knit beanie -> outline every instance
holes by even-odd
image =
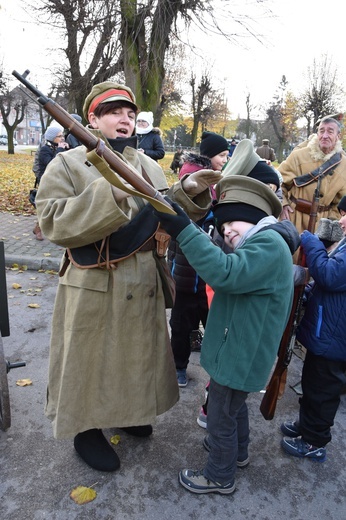
[[[153,112],[140,112],[137,117],[137,121],[139,120],[143,120],[147,122],[150,125],[152,125],[154,120],[153,117]]]
[[[140,112],[137,117],[136,132],[138,134],[146,134],[152,131],[153,127],[153,120],[154,120],[153,116],[153,112]],[[139,120],[147,121],[148,125],[146,128],[139,126],[138,123]]]
[[[82,119],[81,116],[80,116],[77,114],[70,114],[77,122],[82,123]]]
[[[266,184],[272,184],[276,185],[278,190],[280,187],[280,182],[279,177],[274,168],[268,165],[265,160],[261,160],[257,162],[257,163],[247,176],[258,180]]]
[[[89,114],[95,110],[99,104],[115,101],[125,101],[130,104],[135,112],[137,112],[136,99],[131,89],[127,86],[109,81],[108,81],[94,85],[91,91],[85,100],[83,108],[84,119],[89,120]]]
[[[49,141],[53,142],[56,137],[60,134],[62,134],[62,131],[60,127],[53,126],[49,126],[46,131],[44,135],[45,139],[48,141]]]
[[[227,203],[225,204],[220,204],[215,206],[213,210],[216,225],[218,232],[222,235],[221,229],[222,225],[226,222],[230,222],[239,221],[251,223],[256,224],[262,219],[269,215],[257,207],[247,204],[243,203]]]
[[[340,213],[340,210],[344,210],[342,211],[346,212],[346,196],[343,196],[339,203],[337,207]]]
[[[225,138],[213,132],[204,131],[201,138],[200,149],[200,154],[212,158],[220,153],[229,149],[229,144]]]

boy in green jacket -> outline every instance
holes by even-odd
[[[173,203],[177,216],[156,212],[162,225],[171,236],[177,240],[188,261],[215,292],[208,317],[201,354],[201,364],[210,376],[208,415],[208,436],[204,441],[204,446],[209,452],[207,463],[202,470],[183,469],[179,474],[179,482],[191,492],[200,494],[214,492],[230,495],[235,489],[235,475],[237,467],[248,465],[249,424],[246,400],[249,392],[257,392],[264,388],[277,354],[278,348],[290,311],[293,293],[292,255],[299,243],[299,236],[291,222],[279,223],[276,218],[281,213],[281,204],[274,192],[266,185],[255,179],[240,175],[233,175],[221,179],[216,188],[218,203],[213,208],[217,229],[233,252],[227,255],[193,224],[181,208]]]

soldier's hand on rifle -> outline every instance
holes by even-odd
[[[185,192],[192,198],[206,190],[206,189],[220,181],[222,178],[221,172],[212,170],[208,170],[200,170],[191,174],[187,177],[182,179],[182,186]]]
[[[191,221],[187,214],[183,210],[176,202],[172,202],[168,197],[164,197],[170,204],[176,213],[175,215],[169,214],[164,212],[160,212],[154,208],[153,213],[159,218],[161,225],[165,230],[172,238],[176,238],[182,230],[189,225]]]
[[[279,218],[281,220],[290,220],[290,218],[289,214],[294,212],[294,210],[288,205],[284,205],[283,208]]]

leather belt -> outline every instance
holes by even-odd
[[[137,251],[138,252],[143,252],[153,250],[157,249],[156,248],[156,242],[154,237],[152,237],[152,238],[142,245]]]
[[[311,210],[312,202],[308,201],[304,199],[295,198],[293,195],[290,195],[290,201],[291,201],[296,204],[296,208],[295,209],[302,213],[308,214],[310,215]],[[317,212],[324,212],[330,210],[332,206],[330,205],[327,206],[323,205],[319,205],[317,209]]]

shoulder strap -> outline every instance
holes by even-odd
[[[341,153],[335,153],[330,159],[317,168],[311,172],[300,176],[295,178],[293,182],[298,187],[304,186],[309,184],[312,182],[317,181],[319,177],[323,177],[329,173],[332,168],[341,162]]]

